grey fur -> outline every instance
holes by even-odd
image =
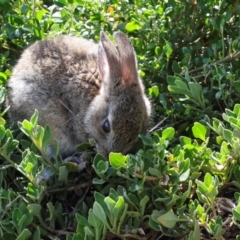
[[[6,103],[10,106],[9,115],[13,122],[21,121],[25,119],[30,119],[35,109],[38,109],[40,115],[39,122],[42,126],[49,125],[52,130],[53,136],[58,140],[61,154],[67,156],[73,153],[76,149],[76,145],[93,137],[97,142],[97,151],[106,156],[112,151],[126,153],[134,146],[140,133],[145,133],[148,125],[151,112],[150,103],[145,94],[142,82],[138,75],[136,58],[134,50],[129,40],[122,32],[117,32],[114,36],[119,48],[119,52],[105,33],[101,32],[99,45],[91,41],[69,36],[61,36],[36,42],[25,50],[20,59],[13,70],[12,76],[8,82],[9,89]],[[103,132],[102,125],[107,118],[112,130],[108,133]]]

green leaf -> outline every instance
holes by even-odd
[[[32,234],[28,229],[24,229],[19,235],[16,240],[25,240],[29,239],[32,235]]]
[[[205,126],[200,123],[196,122],[195,121],[193,128],[192,126],[192,131],[195,138],[198,138],[202,140],[202,141],[206,141],[206,136],[207,130]]]
[[[207,194],[208,190],[207,186],[201,181],[200,182],[197,178],[195,181],[196,181],[197,187],[197,188],[201,194],[202,193],[203,195]]]
[[[144,145],[151,146],[155,143],[154,142],[152,138],[150,136],[140,135],[140,139],[141,138]]]
[[[94,233],[93,229],[87,226],[84,227],[85,235],[86,233],[88,237],[89,235],[90,239],[92,239],[94,238]]]
[[[2,141],[5,135],[5,127],[2,125],[0,125],[0,141]]]
[[[102,225],[101,219],[100,221],[95,215],[94,216],[93,209],[90,209],[88,215],[88,223],[93,227],[95,228],[93,229],[100,231],[102,227],[103,223]]]
[[[149,92],[149,96],[150,95],[154,97],[158,97],[159,95],[159,90],[158,86],[154,86],[148,89]]]
[[[156,46],[155,49],[155,54],[158,56],[162,55],[161,54],[161,48],[158,46]]]
[[[31,199],[35,200],[39,198],[39,192],[37,188],[30,182],[28,184],[27,193],[27,197],[28,195]]]
[[[106,215],[102,207],[98,202],[94,202],[93,207],[93,212],[96,217],[104,223],[104,225],[106,225],[110,230],[110,227],[107,221]]]
[[[124,199],[121,195],[120,197],[119,195],[118,200],[115,204],[114,208],[113,209],[113,214],[114,218],[117,218],[118,219],[120,212],[124,209],[125,201],[124,203]]]
[[[240,214],[239,210],[240,210],[238,205],[238,208],[232,210],[233,216],[236,220],[240,221]]]
[[[68,176],[68,172],[67,167],[63,165],[64,166],[59,167],[59,181],[62,181],[67,182]]]
[[[115,207],[116,203],[114,200],[109,197],[106,197],[104,200],[104,201],[106,204],[110,212],[111,215],[114,207]]]
[[[181,173],[180,177],[179,175],[179,180],[180,182],[184,182],[188,179],[191,172],[190,169],[186,170],[185,172]]]
[[[174,73],[181,73],[181,69],[177,61],[175,60],[174,60],[172,65],[172,69]]]
[[[240,183],[236,181],[232,181],[233,185],[240,189]]]
[[[120,218],[118,222],[119,226],[121,226],[126,219],[125,220],[127,213],[128,209],[128,205],[126,202],[122,213]]]
[[[7,79],[7,75],[5,73],[1,72],[0,73],[0,79],[3,79],[5,82]],[[3,102],[1,101],[0,101],[1,104]],[[2,95],[2,94],[1,93],[1,95]]]
[[[7,148],[7,153],[9,154],[13,152],[16,148],[17,147],[19,142],[17,140],[13,139],[13,140],[9,142],[9,144]]]
[[[179,140],[180,138],[180,142],[182,146],[191,144],[192,143],[192,139],[188,137],[184,136],[180,136]]]
[[[14,210],[12,214],[12,218],[15,224],[18,225],[18,223],[20,220],[22,216],[22,212],[17,208],[15,209]]]
[[[55,229],[53,228],[55,227],[51,226],[55,224],[55,213],[56,215],[55,207],[52,202],[49,202],[46,204],[49,211],[49,217],[48,217],[51,227],[51,229]]]
[[[210,173],[207,172],[204,177],[204,185],[205,183],[206,187],[210,187],[208,186],[212,185],[213,181],[213,178]]]
[[[35,165],[30,162],[28,162],[26,167],[24,169],[26,173],[31,173],[35,166]]]
[[[93,167],[96,173],[102,178],[104,174],[108,169],[109,165],[108,161],[106,161],[106,159],[100,154],[96,154],[93,161]]]
[[[18,223],[17,226],[18,224],[19,230],[19,231],[23,230],[23,225],[27,218],[26,214],[23,214],[21,217],[21,218]]]
[[[101,154],[97,153],[94,158],[93,161],[93,166],[97,167],[97,164],[101,161],[106,161],[106,160]]]
[[[172,86],[176,86],[175,81],[177,79],[181,79],[179,77],[173,76],[167,76],[167,83]]]
[[[148,196],[144,196],[140,202],[141,213],[143,216],[146,206],[150,199]]]
[[[105,198],[102,194],[98,192],[94,192],[95,201],[101,205],[106,215],[109,216],[110,214],[110,213],[107,206],[106,205],[104,200]]]
[[[169,228],[173,228],[179,220],[179,218],[171,211],[168,212],[162,215],[157,218],[158,222],[164,226],[164,227]]]
[[[102,179],[100,179],[94,178],[92,181],[93,184],[101,185],[105,183],[106,181]]]
[[[153,230],[157,231],[161,231],[160,225],[154,221],[152,221],[154,220],[150,218],[149,221],[149,225]]]
[[[28,12],[29,8],[27,4],[23,4],[21,7],[21,11],[23,15],[24,13],[24,15]]]
[[[233,111],[227,108],[225,110],[226,114],[222,113],[228,117],[234,117],[235,118],[236,117],[236,113]]]
[[[164,129],[162,133],[162,138],[166,139],[164,140],[169,140],[169,141],[173,139],[175,134],[175,129],[173,127],[169,127],[165,129]]]
[[[134,30],[139,30],[141,28],[139,24],[134,21],[130,21],[132,22],[127,23],[125,27],[125,29],[129,32],[136,31]]]
[[[31,142],[24,139],[21,139],[20,141],[20,145],[25,149],[31,149],[31,144],[32,146]]]
[[[126,166],[128,162],[128,157],[123,155],[124,154],[119,153],[115,153],[111,152],[109,156],[109,161],[112,167],[115,167],[113,168],[118,169],[122,167],[126,167]]]
[[[26,210],[24,212],[24,217],[20,219],[22,220],[19,221],[19,225],[22,229],[25,228],[31,224],[33,220],[33,215],[31,214],[30,213],[27,208],[26,206]]]
[[[28,137],[31,132],[33,128],[33,127],[32,123],[26,120],[25,119],[22,123],[22,126],[20,126],[20,129],[23,130],[26,135],[27,135]]]
[[[37,125],[39,114],[37,109],[35,109],[34,113],[31,118],[30,121],[33,127],[36,127]]]
[[[236,166],[235,166],[233,171],[235,179],[236,180],[239,182],[240,182],[240,166],[238,165]]]
[[[117,216],[119,213],[124,207],[125,201],[124,203],[124,198],[121,196],[119,196],[117,201],[114,207],[114,216]]]
[[[39,148],[42,148],[42,142],[44,135],[44,128],[40,126],[36,126],[33,132],[33,137],[32,137],[36,146]]]
[[[201,234],[199,225],[197,220],[195,218],[194,220],[194,231],[190,232],[188,239],[189,240],[201,240]]]
[[[184,56],[184,57],[181,61],[181,65],[182,67],[185,66],[188,68],[189,68],[189,66],[191,59],[191,54],[190,53],[186,53]]]
[[[189,96],[190,94],[189,89],[188,91],[187,84],[185,89],[185,85],[184,87],[185,83],[181,81],[183,84],[182,83],[180,87],[179,84],[181,82],[176,82],[178,83],[178,86],[175,86],[169,85],[168,88],[169,91],[174,93],[176,94],[180,94]]]
[[[111,187],[109,195],[114,201],[118,201],[118,198],[119,196],[116,190],[112,188]]]
[[[54,0],[54,3],[58,3],[65,6],[68,6],[69,4],[68,0]]]
[[[240,116],[240,104],[235,104],[234,109],[235,110],[233,110],[239,120]]]
[[[192,187],[192,180],[189,180],[188,184],[188,188],[187,191],[184,192],[181,198],[181,201],[183,205],[186,200],[187,200],[191,193]]]
[[[119,191],[121,195],[123,195],[125,201],[129,204],[130,204],[131,207],[135,207],[133,208],[137,211],[139,210],[137,206],[139,201],[137,201],[139,200],[135,198],[137,198],[136,195],[134,200],[133,197],[135,195],[131,194],[132,197],[129,197],[130,193],[128,194],[125,188],[120,185],[118,187],[118,191]]]
[[[180,173],[181,175],[184,171],[185,172],[190,169],[190,159],[187,158],[186,160],[182,160],[180,163],[179,167]]]
[[[177,78],[175,81],[176,86],[180,88],[185,92],[186,92],[188,96],[190,93],[188,86],[185,82],[185,81],[180,78]]]
[[[173,51],[172,46],[173,45],[169,42],[167,42],[163,48],[163,50],[165,53],[168,59],[170,57]]]
[[[6,123],[5,119],[4,118],[0,116],[0,125],[5,125]]]
[[[232,142],[233,134],[233,132],[227,129],[223,129],[223,136],[226,141],[231,142]]]
[[[37,204],[29,204],[27,207],[30,213],[31,213],[35,216],[39,217],[41,212],[41,207],[42,209],[41,205]]]
[[[108,170],[109,165],[107,161],[101,161],[103,160],[99,161],[97,165],[97,169],[98,173],[103,174]]]
[[[129,194],[128,192],[128,198],[125,197],[125,194],[124,196],[127,202],[127,200],[129,200],[133,203],[134,203],[135,206],[139,206],[140,203],[139,200],[138,196],[135,196],[137,195],[130,192]]]
[[[33,235],[33,240],[41,240],[41,233],[40,228],[38,225]]]
[[[85,151],[90,148],[92,147],[90,143],[89,142],[85,142],[80,144],[77,146],[77,149],[80,151]]]
[[[150,175],[155,176],[161,178],[162,176],[161,172],[157,169],[155,168],[150,167],[148,170],[148,173],[149,171]]]
[[[199,99],[201,97],[202,91],[202,87],[199,83],[193,82],[189,82],[188,85],[192,94],[192,95],[195,99]]]
[[[83,226],[85,226],[89,225],[87,219],[80,215],[81,214],[76,213],[75,215],[77,222]]]
[[[44,135],[42,141],[43,149],[47,150],[47,148],[51,140],[51,130],[49,126],[46,126],[44,131]]]

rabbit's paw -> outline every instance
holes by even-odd
[[[85,156],[85,152],[75,152],[74,154],[68,157],[63,160],[64,163],[69,162],[71,162],[72,163],[78,167],[78,171],[80,172],[85,169],[86,169],[87,165],[88,165],[89,161],[87,161]]]

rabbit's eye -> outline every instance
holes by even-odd
[[[111,131],[110,124],[107,118],[103,124],[102,128],[105,133],[109,133]]]

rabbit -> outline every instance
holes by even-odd
[[[10,120],[15,123],[31,117],[36,108],[39,112],[39,125],[51,127],[53,137],[58,141],[61,155],[67,157],[76,152],[76,146],[93,138],[96,142],[96,151],[106,157],[112,152],[128,153],[136,144],[139,134],[146,134],[151,114],[151,104],[144,91],[144,86],[138,74],[137,62],[134,49],[129,39],[120,31],[113,34],[119,50],[114,45],[105,32],[101,31],[99,44],[90,40],[64,35],[38,41],[33,44],[24,51],[15,67],[7,84],[8,88],[6,99],[6,105],[10,106],[9,113]],[[50,145],[48,154],[53,153]]]

